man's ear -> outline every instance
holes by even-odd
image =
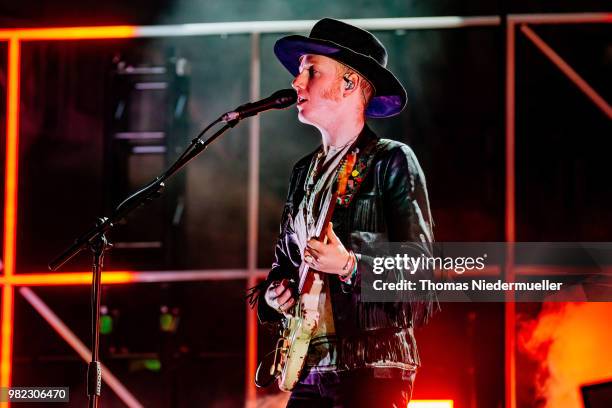
[[[352,72],[347,72],[349,73],[344,74],[343,78],[344,86],[343,92],[343,96],[347,96],[354,92],[360,85],[359,82],[361,79],[357,74]]]

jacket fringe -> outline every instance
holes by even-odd
[[[258,302],[263,294],[264,291],[267,290],[268,285],[268,281],[265,280],[254,286],[247,289],[245,297],[250,307],[252,308],[256,307]]]
[[[427,324],[430,318],[439,307],[436,297],[434,293],[428,293],[426,300],[407,302],[358,302],[353,305],[354,309],[354,319],[355,326],[362,330],[374,330],[387,327],[398,327],[402,328],[421,327]]]
[[[355,200],[355,205],[353,219],[353,229],[363,231],[376,231],[380,230],[382,223],[379,219],[382,210],[378,206],[376,197],[372,196],[373,197],[362,198]]]
[[[370,367],[395,367],[405,369],[412,369],[420,366],[420,360],[411,327],[397,331],[384,330],[351,336],[338,337],[334,336],[315,339],[311,342],[308,356],[330,355],[330,369],[339,370],[351,370]],[[325,370],[325,366],[317,365],[316,361],[307,361],[306,366],[316,365],[320,369]]]

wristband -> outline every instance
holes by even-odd
[[[342,271],[346,271],[347,270],[350,263],[353,258],[353,252],[352,250],[347,254],[349,255],[345,264],[342,269]]]
[[[352,280],[356,273],[357,269],[357,258],[353,251],[351,250],[349,254],[349,259],[343,270],[346,270],[351,260],[353,260],[353,267],[350,273],[346,275],[339,275],[339,279],[344,283],[348,283]]]

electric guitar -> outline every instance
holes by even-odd
[[[305,361],[310,342],[319,321],[319,302],[325,280],[325,274],[311,269],[303,260],[299,269],[300,282],[298,286],[299,299],[294,307],[293,314],[286,316],[280,338],[277,342],[274,358],[269,374],[277,378],[279,388],[284,391],[291,391],[297,383]],[[338,195],[337,190],[334,185],[334,192],[329,205],[323,226],[317,237],[319,241],[325,242],[327,227],[332,218]]]

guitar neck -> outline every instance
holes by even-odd
[[[332,219],[336,204],[338,195],[336,184],[334,184],[333,189],[334,192],[331,198],[331,200],[326,213],[324,222],[322,225],[321,231],[318,232],[318,236],[316,238],[318,241],[323,242],[326,240],[327,226]],[[302,259],[299,269],[299,274],[300,280],[298,288],[298,293],[302,293],[303,288],[310,269],[309,265]]]
[[[331,198],[331,201],[327,210],[324,222],[317,238],[317,240],[323,242],[326,237],[327,229],[328,224],[331,222],[336,205],[338,194],[336,186],[336,182],[333,187],[334,192]]]

